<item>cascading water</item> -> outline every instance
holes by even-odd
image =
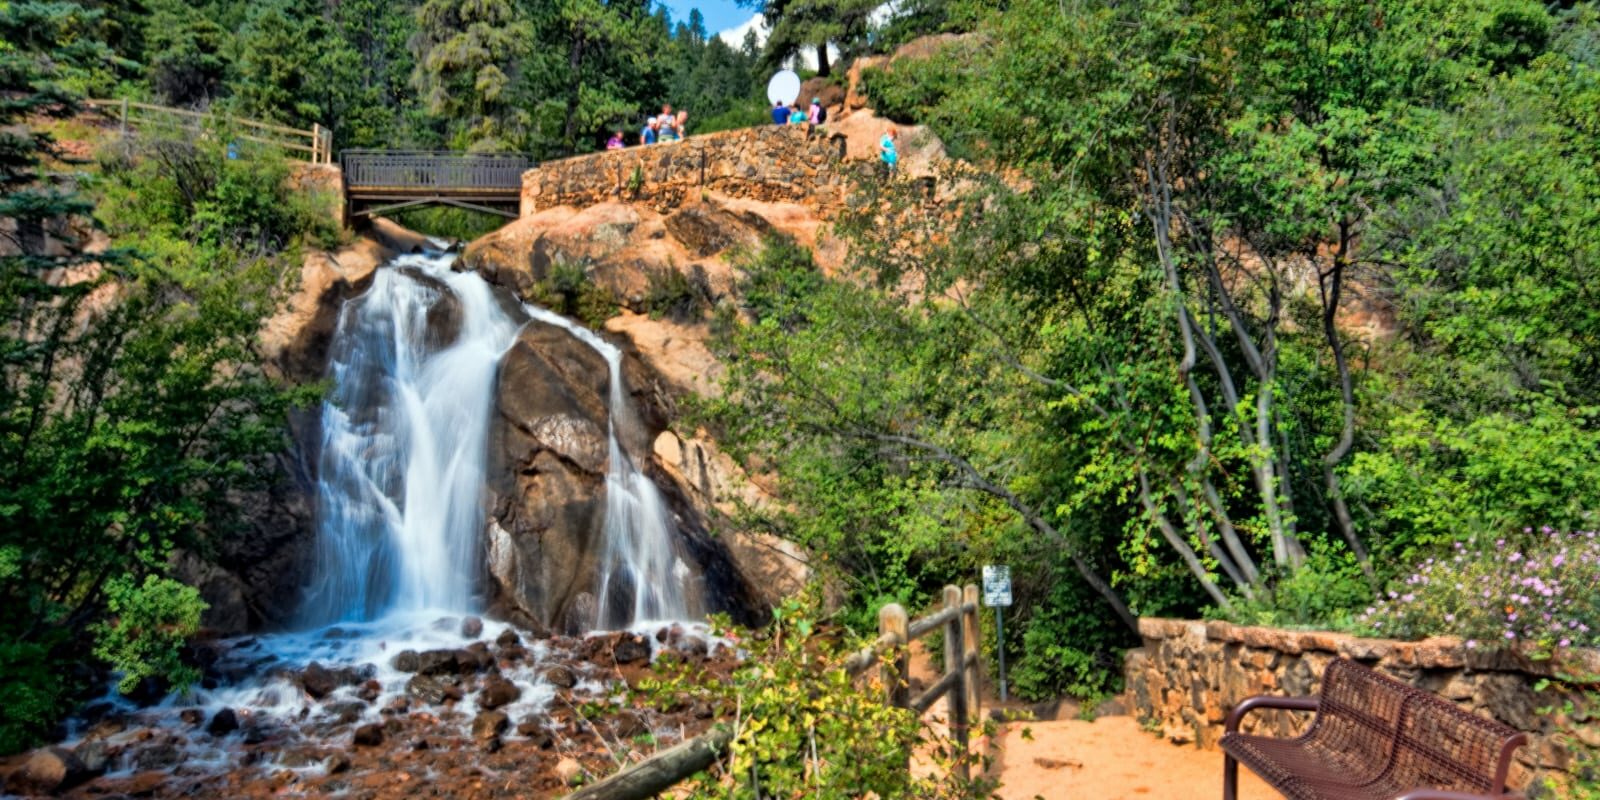
[[[693,619],[702,613],[700,592],[691,570],[678,550],[676,530],[666,504],[654,482],[644,475],[622,449],[617,434],[617,420],[627,415],[621,372],[621,350],[590,331],[544,309],[527,305],[524,309],[535,319],[564,328],[602,355],[609,369],[608,465],[605,486],[605,510],[597,620],[598,627],[615,629],[642,622]]]
[[[375,273],[370,289],[341,308],[330,360],[331,392],[323,407],[323,435],[320,468],[317,563],[302,611],[305,623],[373,620],[395,610],[470,610],[480,561],[487,440],[497,363],[515,339],[522,322],[509,316],[494,299],[491,289],[477,274],[452,272],[453,254],[404,255]]]

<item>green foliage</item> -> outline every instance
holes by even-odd
[[[70,711],[75,693],[81,689],[69,674],[62,674],[63,659],[52,653],[52,647],[46,643],[17,641],[8,637],[0,640],[0,673],[7,677],[0,685],[0,746],[0,753],[14,753],[32,746],[45,737],[54,725]]]
[[[1348,550],[1319,543],[1313,546],[1305,564],[1298,569],[1269,577],[1252,598],[1239,597],[1234,599],[1235,607],[1229,618],[1243,624],[1288,628],[1331,628],[1337,630],[1353,630],[1356,624],[1354,611],[1370,601],[1374,591],[1353,555]]]
[[[919,722],[911,712],[884,704],[885,688],[879,680],[852,680],[840,667],[849,650],[839,648],[836,637],[819,630],[814,603],[790,599],[773,611],[773,624],[760,631],[733,631],[720,621],[712,633],[730,637],[749,654],[728,679],[716,679],[687,670],[663,680],[648,679],[640,682],[641,700],[667,706],[701,701],[733,718],[717,724],[732,726],[733,740],[716,774],[701,773],[681,786],[691,798],[758,798],[775,797],[857,798],[865,796],[937,798],[967,796],[951,777],[942,782],[914,777],[907,767],[915,746],[935,755],[950,748],[927,733],[919,737]]]
[[[613,292],[590,278],[583,264],[559,260],[552,268],[548,276],[532,286],[527,299],[537,305],[578,320],[587,327],[598,330],[604,327],[604,323],[618,312],[620,305]]]
[[[411,230],[424,231],[431,236],[468,242],[495,231],[508,221],[502,216],[452,207],[424,207],[396,212],[392,217],[397,223]]]
[[[108,582],[105,590],[107,619],[92,627],[96,642],[94,654],[120,673],[118,690],[129,694],[146,678],[160,678],[180,691],[199,679],[199,671],[183,662],[182,649],[188,638],[199,630],[201,613],[208,607],[193,587],[152,574],[146,576],[141,585],[128,576],[120,576]]]
[[[670,264],[665,267],[649,271],[646,276],[645,306],[653,317],[667,317],[678,322],[698,320],[711,304],[711,291],[703,268],[695,264],[687,274]]]

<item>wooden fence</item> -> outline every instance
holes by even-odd
[[[208,127],[216,127],[227,131],[232,138],[278,147],[291,154],[317,164],[332,163],[332,131],[315,123],[307,130],[253,120],[131,101],[124,99],[88,99],[86,105],[118,121],[125,137],[131,129],[142,127],[165,127],[182,130],[202,130]]]
[[[899,604],[884,605],[879,614],[880,635],[872,643],[845,658],[842,667],[852,678],[862,674],[879,663],[888,704],[923,714],[942,697],[947,699],[950,733],[962,750],[967,750],[971,720],[979,718],[979,681],[982,673],[979,649],[979,594],[976,585],[944,587],[941,609],[914,621]],[[646,800],[709,768],[726,753],[736,734],[730,727],[718,725],[709,732],[659,752],[600,781],[572,792],[565,800]],[[944,634],[944,674],[933,684],[912,698],[908,681],[908,644],[941,629]],[[955,768],[962,780],[969,778],[967,760],[958,757]]]

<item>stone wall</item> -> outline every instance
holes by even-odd
[[[1542,680],[1560,675],[1600,676],[1600,650],[1569,650],[1557,661],[1532,658],[1520,652],[1469,648],[1457,637],[1439,637],[1413,642],[1362,638],[1339,634],[1240,626],[1218,621],[1204,622],[1141,618],[1142,648],[1130,652],[1125,663],[1127,694],[1136,715],[1171,741],[1212,749],[1221,737],[1225,716],[1241,699],[1258,694],[1300,696],[1316,694],[1324,668],[1334,657],[1345,657],[1453,701],[1472,712],[1494,718],[1529,734],[1530,742],[1518,749],[1511,782],[1534,798],[1564,796],[1542,788],[1547,781],[1561,788],[1576,780],[1596,780],[1599,776],[1578,776],[1574,755],[1564,743],[1572,738],[1600,750],[1600,716],[1564,710],[1569,699],[1583,707],[1586,701],[1571,688],[1538,687]],[[1284,737],[1302,732],[1311,715],[1266,709],[1245,717],[1242,730]],[[1583,690],[1600,692],[1600,685],[1589,685]]]
[[[728,196],[768,201],[805,202],[823,210],[841,202],[846,184],[843,166],[844,138],[807,132],[804,126],[767,126],[696,135],[682,141],[601,152],[542,164],[524,174],[521,202],[521,216],[559,205],[582,207],[617,199],[647,203],[664,214],[702,190],[714,190]]]

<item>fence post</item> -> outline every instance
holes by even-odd
[[[955,771],[963,783],[969,779],[967,760],[968,746],[967,691],[967,676],[961,662],[965,652],[962,617],[958,613],[945,626],[944,658],[946,672],[956,670],[959,677],[957,682],[946,694],[949,716],[950,731],[959,749],[956,755]],[[954,586],[945,586],[943,592],[944,608],[957,610],[962,604],[962,591]]]
[[[890,603],[880,608],[879,621],[880,635],[894,634],[896,639],[892,650],[883,656],[880,672],[885,688],[888,705],[904,709],[909,703],[909,685],[907,681],[909,625],[908,614],[900,604]]]
[[[321,131],[321,127],[319,123],[313,121],[312,136],[312,146],[311,161],[314,165],[322,163],[321,152],[321,146],[322,140]]]
[[[125,96],[121,101],[120,130],[120,134],[122,138],[126,139],[129,127],[129,101]]]
[[[965,651],[963,662],[964,670],[971,666],[964,679],[967,687],[967,703],[969,715],[973,720],[981,722],[981,636],[979,622],[979,590],[975,584],[967,584],[963,590],[963,605],[971,605],[972,609],[962,614]]]

